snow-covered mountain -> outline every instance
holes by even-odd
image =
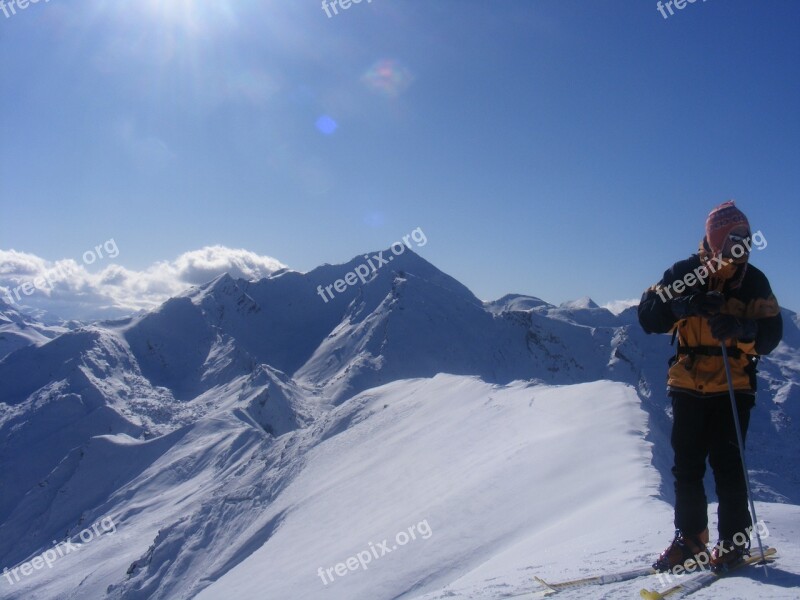
[[[32,316],[17,309],[0,299],[0,359],[20,348],[30,345],[41,345],[61,334],[69,329],[69,327],[46,324]]]
[[[671,352],[668,336],[646,336],[638,326],[634,307],[615,315],[586,298],[557,307],[535,297],[512,295],[485,304],[458,282],[409,250],[361,281],[324,300],[318,292],[356,269],[362,258],[301,273],[285,269],[257,282],[222,276],[135,317],[50,333],[18,342],[0,362],[0,568],[10,569],[0,580],[0,598],[426,598],[491,598],[529,585],[532,573],[557,577],[648,558],[670,539],[669,412],[664,390],[666,362]],[[800,499],[798,442],[800,430],[800,336],[797,315],[785,310],[785,342],[761,364],[761,390],[748,444],[756,494],[784,556],[800,557],[797,533]],[[412,526],[417,536],[388,555],[340,575],[335,566]],[[770,580],[784,583],[771,598],[793,598],[800,574],[795,566]],[[39,569],[33,561],[69,541],[78,543],[84,544]],[[25,317],[0,307],[17,332],[34,326]],[[630,584],[608,592],[630,598]]]

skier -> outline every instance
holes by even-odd
[[[782,338],[782,320],[778,303],[764,274],[748,262],[754,239],[747,219],[732,200],[713,208],[706,221],[705,236],[697,253],[674,264],[657,284],[645,291],[638,307],[639,322],[647,334],[673,332],[678,341],[676,354],[670,361],[667,387],[673,410],[671,444],[674,452],[675,538],[653,565],[656,570],[667,571],[694,558],[718,571],[736,563],[749,552],[749,537],[752,525],[727,380],[722,356],[721,341],[726,344],[743,440],[748,428],[750,412],[755,403],[757,357],[770,353]],[[719,541],[709,555],[707,545],[709,541],[707,502],[703,481],[707,458],[713,471],[719,504],[718,513]]]

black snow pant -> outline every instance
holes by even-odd
[[[707,501],[703,481],[707,459],[713,471],[719,504],[718,511],[719,538],[723,540],[733,540],[735,535],[740,532],[748,537],[752,522],[748,508],[747,492],[729,395],[702,397],[671,391],[674,419],[671,440],[674,456],[673,472],[675,489],[675,527],[688,535],[698,534],[708,527]],[[750,411],[756,402],[753,394],[736,394],[738,414],[744,440],[749,425]]]

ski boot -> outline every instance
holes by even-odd
[[[730,568],[741,562],[747,556],[749,556],[749,544],[737,544],[729,540],[720,540],[715,546],[711,552],[710,567],[713,571],[718,573],[727,571]]]
[[[709,540],[709,532],[707,529],[694,535],[687,535],[677,529],[674,538],[672,542],[659,557],[653,565],[653,567],[656,571],[663,572],[669,571],[678,566],[684,566],[689,561],[693,560],[700,564],[708,564],[709,560],[708,553],[707,544]]]

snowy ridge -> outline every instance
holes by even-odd
[[[39,346],[67,331],[67,327],[44,324],[32,316],[19,311],[0,299],[0,359],[14,351],[29,345]]]
[[[487,303],[409,250],[359,284],[325,302],[316,293],[363,261],[323,266],[304,274],[285,269],[255,283],[222,276],[137,317],[93,324],[17,349],[0,361],[0,467],[4,473],[0,513],[0,568],[14,569],[104,517],[113,517],[117,529],[18,581],[0,578],[0,598],[281,598],[485,598],[530,586],[532,571],[555,579],[576,573],[574,552],[581,547],[587,571],[604,565],[601,552],[623,547],[613,558],[621,565],[646,559],[670,538],[669,413],[664,391],[666,361],[672,351],[667,336],[646,336],[637,325],[635,307],[615,315],[587,298],[557,307],[533,297],[512,295]],[[772,520],[781,556],[800,556],[797,527],[800,487],[796,440],[800,438],[800,335],[795,314],[785,310],[786,335],[780,349],[760,364],[760,393],[748,443],[757,499]],[[369,546],[425,520],[433,533],[345,575],[318,576]],[[777,581],[800,585],[788,570]],[[630,597],[631,588],[621,586],[617,597]]]

